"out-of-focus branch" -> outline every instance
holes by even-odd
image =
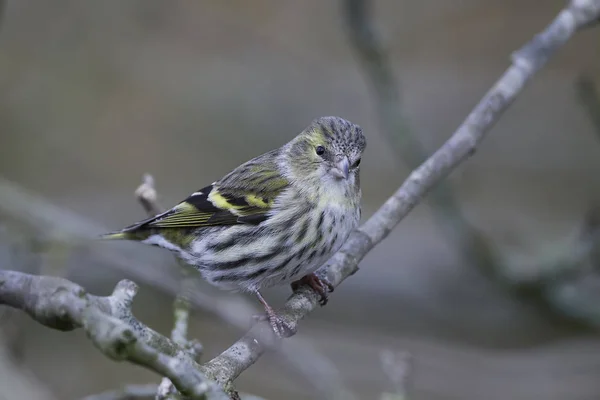
[[[125,360],[152,370],[170,379],[180,391],[193,399],[228,399],[221,389],[201,373],[198,365],[187,350],[139,322],[131,312],[132,301],[137,291],[137,285],[130,281],[124,280],[120,282],[110,296],[101,297],[88,294],[82,287],[65,279],[45,276],[35,276],[7,270],[0,270],[0,305],[5,305],[22,310],[38,322],[50,328],[67,331],[82,327],[99,350],[116,361]]]
[[[328,279],[335,287],[358,270],[358,264],[373,247],[387,236],[396,225],[404,218],[425,195],[458,165],[473,154],[485,135],[535,74],[549,59],[578,29],[589,24],[600,16],[600,0],[574,0],[554,19],[548,27],[512,55],[512,65],[484,96],[449,140],[425,162],[413,172],[392,197],[387,200],[379,210],[351,235],[342,248],[320,272],[327,275]],[[222,384],[232,381],[255,362],[263,353],[265,349],[258,339],[266,325],[262,324],[256,326],[228,349],[205,365],[204,370]],[[294,329],[300,320],[317,307],[317,296],[312,290],[303,289],[289,299],[280,314]]]
[[[527,294],[529,298],[537,300],[553,314],[560,314],[568,310],[567,317],[572,317],[574,309],[566,304],[567,299],[554,294],[562,292],[560,285],[570,285],[570,279],[557,280],[558,276],[570,276],[582,269],[586,262],[588,253],[596,246],[598,241],[588,235],[583,235],[578,243],[574,243],[572,247],[563,249],[565,254],[554,254],[539,261],[541,273],[533,280],[522,281],[512,279],[506,275],[507,266],[482,234],[465,218],[448,182],[441,182],[429,195],[432,212],[445,236],[459,249],[469,264],[477,267],[496,281],[506,284],[507,289],[516,289],[521,294]],[[368,0],[343,0],[349,39],[354,48],[367,80],[371,84],[382,131],[387,135],[401,157],[411,167],[418,165],[425,156],[425,152],[415,135],[411,131],[402,113],[398,83],[393,74],[390,61],[378,37],[370,15],[373,2]],[[576,84],[578,97],[587,114],[594,124],[600,139],[600,99],[593,82],[589,77],[581,76]],[[580,310],[576,315],[589,315],[588,325],[599,326],[595,312]]]
[[[413,368],[411,355],[405,352],[398,353],[390,350],[382,351],[381,357],[382,369],[385,374],[393,385],[394,389],[394,393],[383,393],[381,400],[408,400],[409,382]]]
[[[588,75],[580,75],[575,83],[576,94],[579,102],[593,125],[598,138],[600,139],[600,95],[594,81]]]
[[[426,153],[416,138],[411,134],[402,111],[401,96],[399,90],[399,83],[394,74],[388,54],[382,43],[371,21],[371,15],[373,2],[368,0],[342,0],[343,11],[350,41],[357,55],[357,59],[362,67],[373,92],[375,107],[383,133],[387,136],[397,152],[410,168],[415,168],[426,159]]]
[[[588,213],[578,234],[542,253],[543,258],[534,260],[534,265],[524,267],[524,262],[511,260],[504,263],[508,266],[501,274],[499,270],[497,277],[508,289],[513,291],[523,299],[538,305],[541,311],[550,317],[582,327],[600,330],[600,305],[598,301],[598,295],[600,288],[600,228],[600,209],[593,209]],[[522,271],[536,271],[525,276],[518,274]]]
[[[343,8],[348,36],[366,78],[372,89],[380,127],[396,151],[409,168],[414,169],[427,158],[427,152],[410,128],[406,117],[403,113],[399,83],[394,74],[391,61],[378,35],[371,17],[373,2],[369,0],[342,0]],[[448,182],[442,181],[431,191],[426,201],[431,205],[433,215],[446,238],[452,242],[469,264],[483,266],[487,269],[491,269],[496,260],[491,247],[483,235],[468,222],[459,205]]]

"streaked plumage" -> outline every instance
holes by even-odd
[[[285,325],[274,313],[259,293],[261,289],[280,284],[291,283],[303,277],[309,277],[305,281],[325,296],[323,284],[311,274],[338,250],[360,220],[360,203],[359,162],[366,143],[360,127],[339,117],[323,117],[318,119],[292,140],[281,147],[257,157],[241,165],[221,179],[195,192],[170,210],[105,237],[111,239],[129,239],[169,249],[186,262],[196,267],[208,282],[225,289],[239,289],[256,293],[263,303],[275,331],[284,335]]]

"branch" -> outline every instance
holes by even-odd
[[[23,310],[39,323],[51,328],[64,331],[83,328],[99,350],[109,357],[117,361],[126,360],[154,371],[169,378],[181,392],[194,399],[228,399],[221,389],[199,372],[199,366],[185,349],[149,328],[136,319],[131,312],[132,302],[138,288],[133,282],[125,280],[119,282],[111,295],[106,297],[101,297],[88,294],[81,286],[61,278],[42,276],[34,276],[12,271],[0,270],[0,303]]]
[[[563,324],[568,323],[580,327],[600,330],[600,306],[598,302],[598,284],[600,260],[600,209],[592,208],[588,213],[578,232],[562,242],[543,249],[534,261],[521,260],[508,260],[504,264],[507,268],[497,271],[496,278],[521,298],[537,305],[541,312]]]
[[[427,157],[427,152],[410,128],[402,111],[401,96],[398,82],[394,74],[389,57],[372,23],[371,14],[373,2],[368,0],[343,0],[345,19],[349,38],[369,83],[372,87],[376,110],[381,128],[399,155],[410,169],[417,168]],[[448,241],[453,242],[470,264],[490,268],[496,258],[491,247],[483,235],[468,222],[461,209],[449,183],[441,180],[431,192],[427,201],[431,204],[434,217]]]
[[[187,339],[188,325],[190,310],[190,303],[186,295],[187,287],[190,282],[191,277],[185,276],[182,281],[182,290],[176,297],[173,304],[174,318],[174,326],[171,333],[171,338],[174,342],[190,351],[195,360],[199,359],[202,352],[202,347],[200,343],[196,341],[190,341]],[[172,382],[168,377],[164,377],[157,389],[156,396],[156,400],[174,400],[178,399],[178,393]]]
[[[190,309],[190,302],[186,295],[186,290],[190,279],[186,274],[181,283],[181,289],[176,296],[174,303],[174,327],[171,333],[171,338],[175,343],[184,348],[190,348],[190,343],[187,339],[188,325]],[[158,196],[154,184],[154,178],[149,174],[145,174],[141,185],[136,189],[135,193],[136,197],[149,216],[152,217],[162,212],[162,208],[157,201]],[[156,400],[176,400],[181,397],[172,382],[168,377],[164,377],[156,390]],[[200,343],[196,342],[192,348],[194,351],[194,359],[198,359],[202,349]]]
[[[395,148],[410,167],[416,167],[426,159],[425,151],[415,137],[409,133],[410,130],[402,113],[401,98],[399,90],[399,84],[393,72],[388,54],[381,42],[375,29],[370,22],[371,7],[373,2],[366,0],[343,0],[344,11],[350,43],[352,44],[369,83],[374,93],[375,107],[383,133],[387,135]]]
[[[461,209],[448,181],[443,181],[428,195],[433,215],[445,237],[459,249],[467,264],[478,268],[497,284],[535,304],[550,317],[558,317],[583,324],[598,330],[600,317],[596,301],[590,300],[588,294],[581,290],[572,295],[563,295],[577,282],[584,282],[584,276],[590,278],[590,271],[586,269],[591,253],[599,247],[598,235],[584,235],[575,243],[560,249],[562,253],[543,254],[542,259],[536,260],[538,276],[516,279],[506,271],[523,269],[514,267],[514,263],[506,264],[481,232],[468,222]],[[349,37],[368,82],[372,87],[381,128],[407,165],[414,169],[425,157],[424,150],[402,115],[398,82],[394,76],[389,58],[377,35],[370,15],[373,2],[368,0],[343,0]],[[594,127],[600,139],[600,97],[592,79],[588,76],[582,75],[576,80],[575,87],[578,100]]]
[[[140,203],[150,218],[151,217],[156,216],[162,212],[162,208],[158,202],[158,196],[155,187],[154,182],[154,178],[149,174],[144,174],[142,179],[142,183],[135,191],[135,195],[137,199]]]
[[[379,210],[351,235],[339,252],[320,270],[335,287],[358,270],[358,264],[372,248],[386,237],[391,231],[418,203],[428,192],[462,162],[472,155],[489,130],[515,99],[535,73],[546,64],[550,57],[579,29],[590,24],[600,16],[600,0],[573,0],[559,14],[550,25],[512,56],[512,64],[482,99],[448,141],[424,163],[414,171],[392,197],[387,200]],[[265,325],[257,325],[228,349],[205,365],[203,370],[222,384],[230,382],[255,362],[265,352],[265,346],[256,338],[261,336],[261,329],[265,329]],[[302,288],[288,300],[280,314],[295,328],[298,322],[317,307],[317,295],[309,288]]]
[[[561,255],[554,252],[537,261],[540,274],[533,279],[529,277],[525,280],[508,276],[507,270],[513,269],[512,265],[507,265],[481,232],[468,222],[463,213],[449,183],[443,180],[429,195],[429,202],[432,207],[433,215],[442,231],[466,259],[467,263],[478,268],[496,282],[536,303],[551,316],[558,316],[590,325],[597,329],[600,313],[596,312],[595,301],[591,301],[578,290],[579,296],[563,296],[566,287],[572,287],[574,278],[581,279],[587,263],[591,252],[598,247],[598,237],[585,235],[572,245],[561,249]],[[394,76],[389,58],[377,35],[370,15],[373,2],[368,0],[343,0],[349,39],[353,46],[368,82],[372,86],[381,128],[408,166],[414,168],[425,158],[425,152],[417,138],[408,126],[402,113],[397,80]],[[600,98],[592,79],[582,74],[575,83],[578,99],[595,128],[600,139]]]

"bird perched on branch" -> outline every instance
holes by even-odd
[[[334,289],[330,283],[314,274],[342,245],[359,222],[361,193],[359,178],[359,166],[366,143],[361,127],[339,117],[323,117],[313,121],[307,128],[285,145],[255,158],[241,165],[219,180],[193,193],[186,199],[167,211],[108,235],[103,238],[134,240],[171,250],[183,261],[194,266],[209,283],[225,289],[250,291],[255,294],[263,305],[268,319],[276,334],[286,336],[293,334],[290,327],[269,305],[259,291],[275,285],[291,283],[294,291],[300,284],[307,284],[319,294],[323,305],[327,300],[327,292]]]

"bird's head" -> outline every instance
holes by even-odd
[[[288,166],[287,170],[293,180],[300,181],[310,185],[318,185],[327,190],[328,187],[322,185],[330,185],[330,189],[341,188],[346,192],[350,189],[359,190],[359,168],[362,154],[366,146],[366,141],[361,128],[357,125],[339,117],[322,117],[313,121],[310,125],[288,144],[285,154],[285,161]]]

